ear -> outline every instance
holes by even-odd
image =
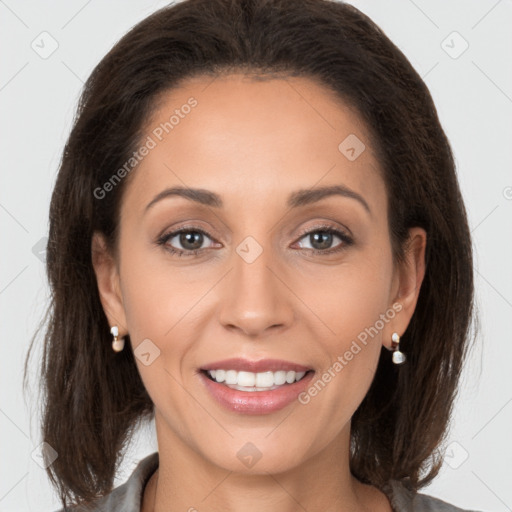
[[[125,313],[120,286],[120,281],[118,269],[115,259],[108,249],[104,235],[98,232],[93,232],[91,252],[93,266],[96,277],[100,299],[106,316],[111,327],[115,325],[118,326],[120,339],[128,334]]]
[[[409,228],[409,236],[404,249],[404,261],[397,264],[394,272],[391,298],[394,311],[398,311],[393,320],[386,325],[386,329],[383,336],[383,344],[386,348],[391,349],[391,339],[392,333],[396,332],[402,336],[410,322],[415,309],[425,273],[425,256],[427,235],[424,229],[419,227]]]

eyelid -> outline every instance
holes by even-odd
[[[181,225],[177,227],[172,227],[164,230],[157,236],[157,240],[159,240],[170,235],[176,236],[182,232],[188,232],[190,231],[199,232],[208,237],[213,239],[213,235],[211,233],[214,229],[210,227],[208,228],[204,228],[194,224],[184,224],[186,225]]]
[[[313,226],[308,226],[310,227],[305,228],[299,232],[299,239],[306,235],[316,231],[325,230],[329,230],[338,231],[344,234],[346,237],[353,238],[352,232],[348,228],[344,227],[339,227],[333,224],[328,223],[328,221],[320,221],[320,223]]]
[[[199,232],[213,241],[216,242],[212,235],[202,228],[195,226],[188,225],[184,226],[167,231],[166,229],[161,235],[157,236],[157,243],[165,244],[169,240],[182,233],[183,232]],[[193,252],[191,251],[185,251],[188,252]]]

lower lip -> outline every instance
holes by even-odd
[[[245,414],[254,415],[268,414],[282,409],[294,401],[300,393],[304,391],[308,386],[314,375],[313,371],[309,372],[299,381],[292,384],[284,385],[274,390],[249,392],[236,390],[212,380],[201,370],[200,375],[207,389],[220,405],[233,412],[237,412]]]

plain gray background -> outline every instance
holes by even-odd
[[[401,49],[425,80],[435,101],[442,124],[452,144],[474,239],[477,301],[480,312],[481,332],[465,371],[448,441],[445,463],[439,477],[422,491],[465,508],[499,512],[512,510],[512,378],[510,373],[512,314],[512,172],[512,2],[508,0],[455,1],[395,0],[385,2],[356,1],[350,2],[370,16]],[[0,429],[0,511],[52,511],[60,506],[37,459],[41,442],[35,389],[25,404],[21,388],[22,368],[29,341],[40,319],[48,293],[43,261],[49,201],[64,143],[68,135],[81,86],[96,64],[130,27],[167,3],[151,1],[28,1],[0,0],[1,59],[0,80],[2,183],[0,190],[1,249],[0,282],[1,331],[2,335]],[[123,483],[141,457],[157,449],[153,426],[136,437],[124,460],[116,485]],[[38,372],[39,342],[31,370],[33,384]]]

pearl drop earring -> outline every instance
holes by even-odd
[[[118,339],[118,327],[114,325],[111,329],[111,333],[113,336],[112,347],[115,352],[119,352],[123,350],[124,346],[124,338]]]
[[[398,365],[402,364],[406,361],[406,357],[404,353],[399,350],[399,346],[400,336],[396,332],[392,334],[392,351],[393,349],[392,359],[393,363]]]

